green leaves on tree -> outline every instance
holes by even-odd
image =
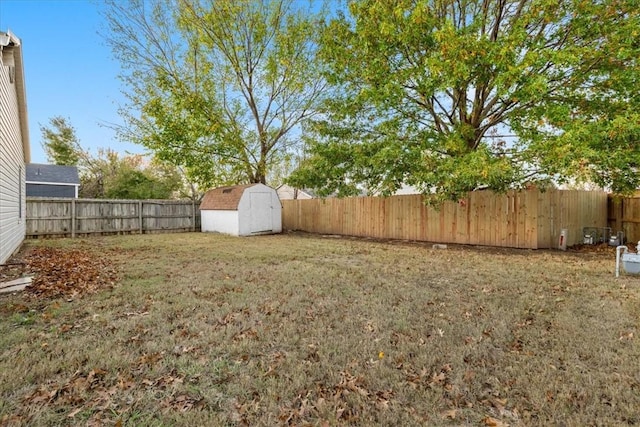
[[[50,119],[49,126],[41,126],[43,146],[50,162],[57,165],[72,165],[78,167],[81,184],[79,195],[85,198],[156,199],[171,199],[188,184],[183,178],[183,174],[174,166],[156,159],[149,160],[140,155],[128,155],[122,156],[112,149],[99,149],[97,155],[92,155],[89,151],[82,148],[73,126],[63,117],[57,116]],[[184,194],[192,197],[197,197],[197,192],[192,188]]]
[[[78,165],[82,155],[82,150],[80,147],[78,138],[74,127],[68,123],[68,119],[61,116],[56,116],[49,119],[49,126],[40,125],[42,137],[42,144],[49,162],[56,165],[64,165],[69,166]]]
[[[319,187],[321,193],[355,194],[359,188],[391,194],[404,183],[413,185],[437,200],[456,199],[472,189],[488,187],[498,191],[532,185],[547,185],[552,182],[593,182],[622,194],[639,187],[639,104],[640,10],[634,0],[612,2],[528,0],[398,0],[392,1],[362,0],[349,2],[349,15],[341,14],[326,24],[322,37],[320,55],[326,66],[326,79],[337,88],[338,95],[324,103],[322,114],[308,127],[314,134],[308,159],[288,181],[295,186]]]

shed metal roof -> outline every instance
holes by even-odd
[[[31,163],[26,165],[26,182],[39,182],[69,184],[74,184],[79,185],[80,181],[77,168],[76,166],[67,166]]]
[[[238,205],[243,194],[246,189],[258,185],[254,183],[252,184],[219,187],[208,191],[204,196],[200,205],[200,210],[238,210]]]

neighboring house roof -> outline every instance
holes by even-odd
[[[32,163],[26,165],[26,183],[43,183],[56,184],[79,185],[80,181],[77,168],[76,166],[63,166],[59,165],[37,164]]]
[[[421,192],[417,187],[403,183],[402,183],[401,187],[393,194],[396,195],[410,195],[421,194]]]
[[[309,198],[317,198],[317,196],[313,190],[305,188],[301,189],[299,188],[297,189],[287,184],[280,184],[282,185],[278,186],[276,190],[279,194],[283,192],[287,192],[289,191],[293,192],[297,191],[300,196],[300,192],[301,193],[305,195]]]
[[[251,184],[220,187],[208,191],[204,196],[200,205],[200,210],[237,210],[241,197],[246,189],[258,184]]]
[[[14,35],[11,31],[3,32],[0,31],[0,51],[2,55],[4,65],[9,67],[11,77],[15,83],[15,88],[17,100],[23,151],[24,163],[30,162],[30,154],[29,133],[27,117],[26,92],[21,43],[20,39]]]

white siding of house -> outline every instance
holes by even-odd
[[[25,175],[24,156],[15,83],[11,83],[9,79],[9,67],[3,66],[0,53],[0,263],[4,263],[20,246],[24,239],[25,233],[25,217],[26,213],[25,202]]]
[[[201,210],[201,228],[202,232],[218,232],[238,236],[239,234],[238,210]]]
[[[406,184],[403,183],[401,187],[393,194],[396,195],[407,195],[420,194],[420,190],[410,185]]]
[[[297,190],[297,195],[294,188],[286,184],[284,184],[277,188],[277,193],[280,199],[280,200],[305,199],[310,199],[313,197],[302,190]]]

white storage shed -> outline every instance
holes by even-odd
[[[276,190],[262,184],[248,184],[235,186],[221,187],[210,190],[206,193],[200,205],[201,217],[201,232],[218,232],[238,236],[281,233],[282,229],[282,207]]]

